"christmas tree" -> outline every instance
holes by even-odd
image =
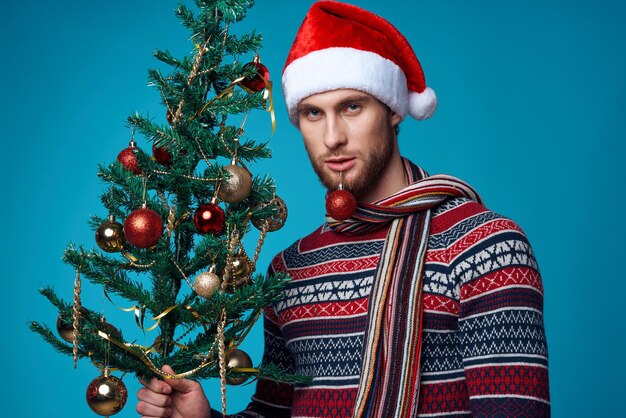
[[[158,91],[164,105],[163,122],[136,113],[127,118],[132,138],[113,163],[99,166],[98,176],[108,185],[100,200],[107,212],[90,220],[98,249],[69,244],[62,259],[76,269],[73,300],[65,301],[49,286],[40,291],[59,311],[56,333],[46,325],[34,321],[29,325],[59,352],[73,356],[75,366],[78,359],[89,358],[102,374],[86,389],[89,406],[99,415],[114,415],[126,402],[126,386],[111,373],[117,370],[144,378],[155,376],[174,378],[218,378],[224,383],[240,384],[252,375],[293,382],[301,379],[270,365],[254,368],[248,355],[237,348],[267,305],[277,299],[288,278],[283,273],[269,278],[256,271],[256,263],[266,234],[283,226],[288,212],[269,176],[253,176],[248,166],[259,159],[271,157],[267,144],[250,138],[243,129],[249,111],[269,111],[274,126],[270,76],[258,57],[262,37],[257,33],[234,35],[229,28],[244,18],[253,0],[195,0],[196,12],[182,4],[176,8],[176,15],[191,33],[192,53],[179,59],[167,51],[155,51],[154,56],[169,69],[168,75],[157,69],[149,70],[149,81]],[[121,325],[110,323],[97,310],[82,306],[80,297],[83,278],[102,289],[105,297],[118,306],[121,299],[127,303],[125,310],[134,314],[128,323],[147,335],[157,335],[144,345],[125,339]],[[244,249],[244,240],[253,227],[259,230],[256,244]],[[147,153],[134,139],[140,136],[152,147]],[[160,370],[162,365],[170,364],[177,374],[172,376]]]

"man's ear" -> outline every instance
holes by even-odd
[[[394,127],[398,125],[402,120],[402,118],[396,112],[392,111],[390,111],[390,118],[391,126]]]

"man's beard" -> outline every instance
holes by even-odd
[[[378,182],[385,171],[391,159],[393,152],[393,138],[391,126],[387,125],[381,129],[381,139],[375,148],[371,148],[364,153],[360,153],[353,155],[363,163],[361,172],[354,173],[347,179],[344,175],[343,184],[343,189],[350,191],[357,199],[362,196],[372,188]],[[311,159],[312,165],[322,184],[330,191],[337,190],[341,181],[342,174],[325,169],[324,161],[329,158],[335,155],[335,153],[329,153],[315,160]]]

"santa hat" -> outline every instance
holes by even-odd
[[[300,101],[313,94],[344,88],[354,89],[368,93],[380,100],[404,119],[408,113],[417,120],[426,119],[433,114],[437,106],[437,100],[434,91],[426,85],[422,68],[411,46],[403,35],[385,19],[358,7],[334,1],[318,1],[312,5],[297,34],[284,67],[282,82],[284,95],[290,119],[294,124],[298,123],[297,107]]]

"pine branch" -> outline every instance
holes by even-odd
[[[279,367],[273,364],[266,364],[259,367],[260,372],[258,377],[279,382],[298,384],[303,385],[307,385],[311,383],[312,379],[311,377],[294,374],[285,372]]]
[[[247,13],[247,10],[254,5],[254,0],[219,0],[215,2],[215,7],[219,12],[222,18],[228,23],[233,23],[238,22],[244,19]],[[202,3],[205,4],[209,1],[197,1],[198,4]]]
[[[49,344],[58,352],[65,355],[72,356],[73,354],[73,347],[63,342],[56,337],[50,328],[46,326],[33,321],[29,323],[30,330],[42,336],[43,339]],[[86,353],[79,349],[79,353],[78,357],[81,358],[87,357]]]
[[[173,67],[178,69],[182,69],[188,71],[191,69],[191,64],[186,57],[181,61],[171,55],[170,51],[163,51],[158,49],[153,52],[153,56],[160,61]],[[150,70],[151,72],[157,70]]]
[[[194,33],[197,31],[198,23],[194,17],[194,13],[183,4],[179,4],[175,11],[176,17],[180,20],[182,25],[186,27],[190,32]]]
[[[243,36],[230,35],[227,42],[225,46],[225,53],[232,55],[243,55],[251,51],[256,51],[261,48],[262,40],[262,36],[253,31],[252,33],[241,35]]]
[[[80,270],[81,274],[87,278],[93,283],[102,286],[106,291],[119,295],[128,300],[133,301],[138,301],[147,306],[153,306],[153,304],[150,292],[144,290],[141,283],[130,280],[118,264],[103,256],[99,253],[93,250],[89,252],[85,251],[82,247],[77,248],[70,244],[66,249],[63,259],[66,263],[71,265]]]

